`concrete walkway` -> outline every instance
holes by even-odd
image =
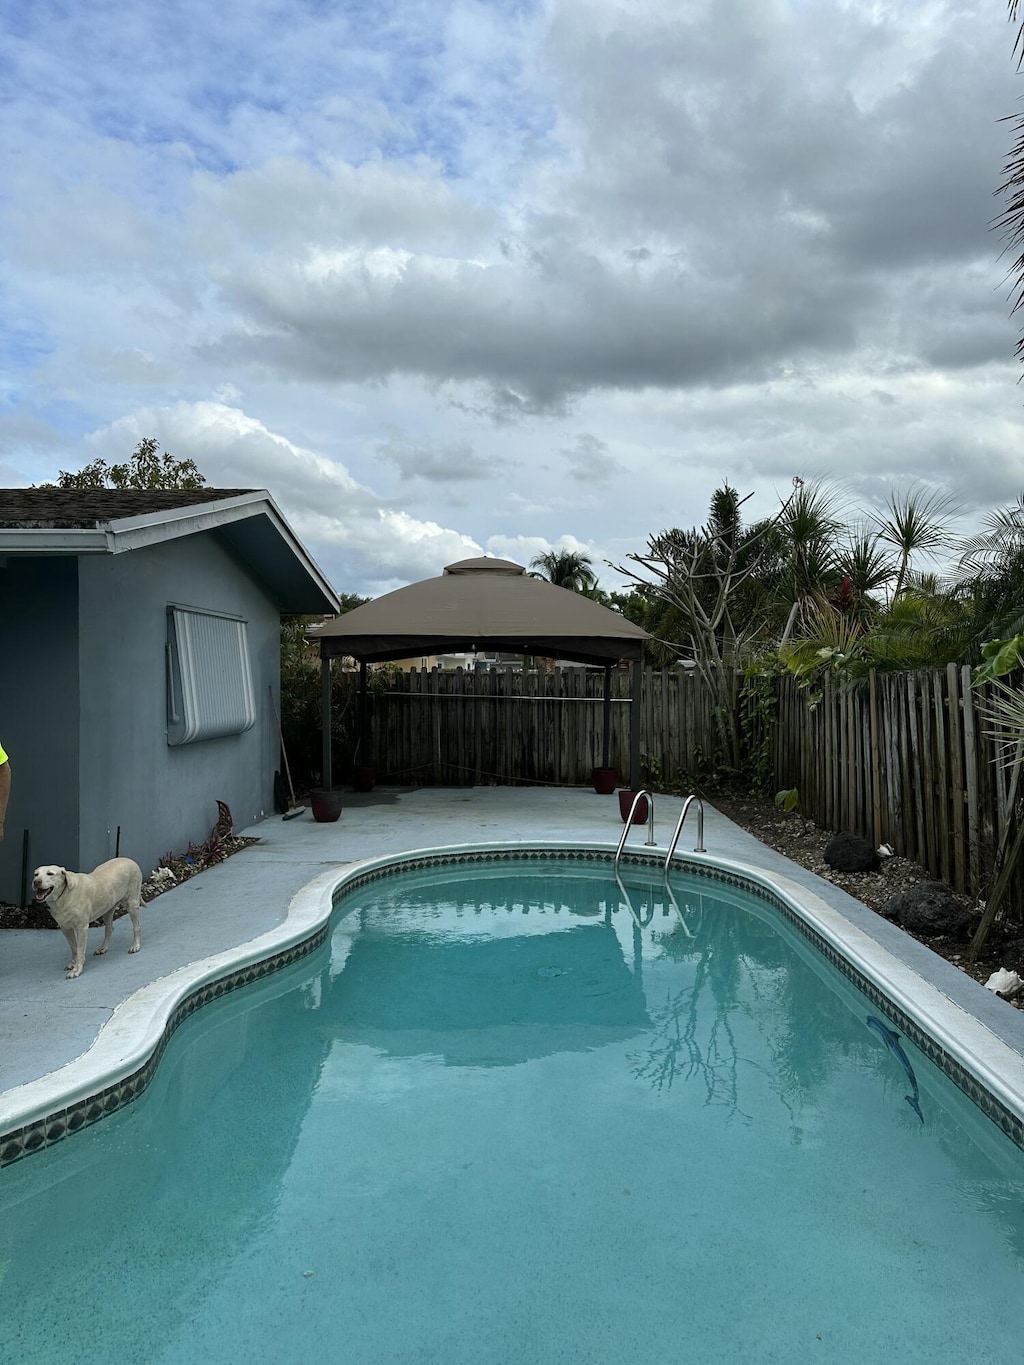
[[[331,868],[369,857],[478,842],[617,842],[621,829],[617,801],[582,788],[476,788],[389,789],[349,795],[338,823],[317,825],[308,813],[289,822],[276,817],[242,832],[261,842],[157,898],[142,910],[142,951],[130,957],[128,923],[116,922],[110,952],[104,957],[87,956],[84,974],[74,982],[63,979],[68,947],[59,931],[0,930],[0,1100],[12,1088],[47,1075],[87,1051],[115,1009],[133,993],[187,964],[241,945],[282,922],[294,893]],[[812,891],[1024,1055],[1024,1016],[831,884],[767,848],[712,808],[706,811],[705,843],[709,853],[781,874]],[[678,798],[656,798],[657,847],[666,850],[682,805]],[[628,846],[642,848],[647,827],[635,827]],[[679,851],[692,850],[695,836],[688,823]],[[102,932],[92,931],[97,946]]]

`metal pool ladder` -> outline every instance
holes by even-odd
[[[644,846],[651,847],[657,846],[654,834],[654,801],[653,794],[646,790],[638,790],[635,795],[630,808],[616,852],[613,867],[616,871],[630,829],[633,822],[633,814],[642,798],[646,797],[649,804],[648,837]]]
[[[707,852],[704,846],[703,835],[704,814],[702,799],[692,793],[685,800],[670,843],[665,861],[664,868],[667,873],[690,806],[693,802],[697,802],[698,812],[697,842],[694,851],[700,853]]]

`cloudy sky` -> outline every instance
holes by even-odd
[[[893,479],[947,483],[971,520],[1024,490],[1024,407],[995,198],[1023,85],[1001,0],[314,0],[4,0],[0,5],[0,90],[4,99],[0,207],[0,483],[27,486],[100,456],[123,460],[143,435],[198,463],[211,485],[268,487],[338,588],[375,594],[482,551],[525,561],[548,547],[586,548],[598,564],[643,548],[648,533],[701,521],[713,488],[727,478],[766,514],[796,475],[841,478],[852,506],[878,504]]]

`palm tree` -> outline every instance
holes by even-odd
[[[740,727],[735,700],[738,673],[764,643],[772,602],[766,583],[773,584],[778,576],[782,539],[780,527],[793,495],[783,503],[775,515],[749,528],[742,526],[741,509],[751,494],[741,498],[727,483],[713,494],[706,524],[688,530],[674,529],[649,536],[646,553],[626,555],[633,567],[620,564],[614,567],[650,605],[650,624],[645,623],[662,645],[689,645],[700,678],[708,687],[723,754],[734,767],[739,766],[741,749]]]
[[[927,492],[917,486],[891,492],[888,504],[888,515],[876,517],[878,539],[896,551],[899,557],[893,594],[894,600],[900,596],[906,586],[912,558],[916,553],[932,554],[949,544],[949,520],[952,510],[949,495],[941,490]]]
[[[837,516],[838,491],[822,483],[805,484],[802,480],[795,480],[794,492],[785,506],[779,522],[785,566],[782,574],[781,591],[789,607],[787,620],[782,632],[781,642],[785,646],[797,622],[826,588],[830,579],[837,577],[837,537],[843,527]]]
[[[977,628],[978,643],[999,636],[1012,636],[1024,631],[1024,494],[1012,507],[996,509],[987,517],[982,531],[962,544],[958,575],[960,591],[971,597]]]
[[[592,568],[592,561],[588,555],[582,552],[563,550],[553,550],[536,555],[531,561],[531,569],[539,571],[532,576],[545,579],[556,586],[586,595],[597,587],[597,577]]]

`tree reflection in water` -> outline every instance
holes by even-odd
[[[652,1028],[645,1047],[627,1054],[633,1075],[660,1094],[679,1082],[699,1085],[705,1106],[721,1106],[744,1121],[753,1122],[742,1095],[741,1068],[756,1073],[773,1092],[792,1120],[794,1140],[799,1141],[798,1110],[822,1086],[830,1073],[830,1063],[841,1044],[826,1019],[834,1002],[821,993],[813,973],[787,942],[779,926],[726,895],[692,894],[681,908],[669,887],[650,888],[650,904],[660,899],[663,916],[673,910],[679,921],[671,931],[653,933],[657,956],[692,965],[692,974],[684,987],[666,989],[663,1003],[648,1002]],[[648,918],[640,897],[629,908],[639,924]]]

